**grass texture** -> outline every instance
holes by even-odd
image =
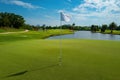
[[[10,42],[0,42],[0,80],[120,80],[120,41],[114,41],[94,40],[74,39],[67,40],[69,39],[66,39],[62,40],[62,48],[61,46],[62,52],[62,64],[60,67],[58,64],[59,60],[60,44],[59,46],[60,40],[44,40],[40,39],[38,40],[26,40]]]

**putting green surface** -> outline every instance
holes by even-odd
[[[94,40],[84,40],[76,39],[73,39],[69,40],[62,40],[62,64],[61,66],[57,65],[59,60],[58,61],[59,53],[59,40],[26,40],[11,42],[1,42],[0,45],[0,80],[120,80],[120,41],[114,41]]]

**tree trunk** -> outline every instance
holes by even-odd
[[[111,30],[111,33],[113,33],[113,30]]]

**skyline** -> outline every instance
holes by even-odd
[[[35,0],[37,1],[29,0],[0,0],[0,12],[8,12],[18,14],[24,17],[25,20],[27,24],[36,25],[41,25],[45,24],[49,26],[49,25],[51,26],[60,25],[60,16],[59,12],[61,12],[62,11],[71,16],[71,21],[66,23],[64,21],[63,24],[70,24],[75,23],[77,25],[85,26],[89,26],[93,24],[97,25],[108,24],[109,24],[114,21],[115,22],[119,25],[120,25],[120,1],[118,0],[58,0]]]

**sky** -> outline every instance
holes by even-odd
[[[98,25],[106,24],[110,24],[112,22],[116,22],[119,26],[120,24],[120,0],[0,0],[0,12],[8,12],[17,14],[23,16],[26,22],[25,23],[33,25],[42,25],[44,24],[50,26],[60,25],[60,13],[61,11],[71,16],[71,21],[69,22],[63,22],[63,24],[71,24],[75,23],[76,25],[85,26],[89,26],[93,24]]]

